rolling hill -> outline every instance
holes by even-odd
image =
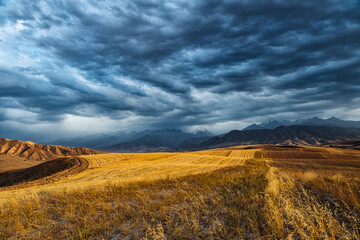
[[[81,147],[68,147],[52,145],[44,145],[38,144],[31,142],[24,142],[17,140],[12,140],[4,138],[0,138],[0,171],[23,168],[33,166],[38,164],[42,162],[66,156],[90,155],[95,154],[104,153],[102,152],[93,150]]]
[[[347,149],[351,149],[360,150],[360,140],[354,141],[337,142],[327,145],[330,147],[340,148]]]

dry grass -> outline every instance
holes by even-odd
[[[194,152],[190,153],[141,153],[131,154],[127,153],[115,154],[85,155],[81,157],[85,159],[89,162],[89,166],[87,170],[78,174],[67,177],[55,182],[40,186],[31,187],[14,191],[6,191],[0,192],[0,199],[4,202],[14,198],[18,199],[20,198],[24,199],[31,195],[37,194],[45,191],[50,192],[62,191],[62,189],[73,190],[80,190],[92,187],[100,186],[109,183],[125,183],[171,178],[175,178],[183,176],[208,172],[223,168],[227,166],[233,166],[244,165],[250,158],[236,157],[231,157],[219,156],[216,152],[215,154],[199,152]]]
[[[45,185],[0,192],[3,202],[0,211],[0,239],[126,239],[360,239],[360,181],[355,174],[359,172],[360,153],[353,150],[349,151],[326,148],[286,148],[266,146],[253,146],[249,150],[243,147],[220,149],[199,152],[183,153],[111,154],[84,156],[89,162],[89,168],[82,172]],[[341,163],[341,156],[345,156],[343,167]],[[349,166],[348,161],[354,161]]]
[[[103,238],[160,239],[167,237],[173,239],[213,238],[220,239],[236,238],[240,236],[255,237],[261,236],[264,230],[258,223],[263,222],[261,213],[264,209],[264,193],[267,183],[264,168],[260,169],[252,167],[238,166],[240,167],[229,167],[209,173],[183,177],[173,180],[142,181],[137,183],[116,185],[110,184],[81,192],[59,193],[38,197],[31,200],[8,204],[0,210],[0,220],[2,228],[0,239],[11,237],[41,239],[48,238],[71,238],[76,239]]]

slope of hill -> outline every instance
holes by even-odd
[[[270,129],[274,129],[280,126],[302,125],[315,126],[327,126],[334,127],[355,128],[360,128],[360,121],[356,121],[342,120],[335,117],[330,118],[326,119],[322,119],[317,117],[313,117],[315,118],[300,119],[292,121],[286,120],[273,120],[266,122],[265,122],[258,124],[252,124],[242,130]]]
[[[329,147],[342,148],[347,149],[351,149],[360,150],[360,140],[354,141],[337,142],[336,142],[329,145]]]
[[[93,150],[81,147],[68,147],[52,145],[44,145],[38,144],[31,142],[24,142],[17,140],[13,140],[2,138],[0,138],[0,171],[23,168],[24,167],[39,164],[39,161],[46,161],[54,159],[61,157],[68,156],[89,155],[103,153],[103,152]]]
[[[7,187],[11,186],[16,185],[19,187],[29,186],[37,184],[44,184],[57,179],[77,173],[85,170],[88,166],[88,162],[84,158],[76,157],[66,157],[52,160],[27,168],[8,171],[0,173],[0,187]],[[17,185],[22,183],[24,185]]]
[[[220,137],[214,137],[198,145],[193,149],[204,149],[239,145],[254,144],[283,144],[287,145],[298,144],[304,145],[325,144],[333,142],[352,140],[360,139],[360,128],[342,128],[336,127],[314,126],[309,126],[295,125],[293,126],[282,126],[274,129],[252,130],[248,130],[242,131],[234,130]]]

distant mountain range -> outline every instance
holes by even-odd
[[[253,124],[242,130],[234,130],[226,134],[215,136],[207,130],[194,133],[187,133],[177,129],[149,130],[138,132],[116,132],[113,134],[100,134],[70,139],[64,139],[53,142],[53,144],[69,146],[85,147],[98,150],[112,152],[169,152],[178,151],[197,150],[238,145],[255,144],[306,144],[325,144],[337,141],[344,141],[360,139],[360,121],[348,121],[339,119],[334,117],[327,119],[316,118],[301,119],[292,121],[286,120],[275,120],[258,124]]]
[[[342,128],[338,127],[316,126],[295,125],[293,126],[281,126],[274,129],[261,129],[240,131],[238,130],[234,130],[222,136],[216,136],[198,144],[187,150],[195,150],[225,147],[240,145],[263,144],[302,145],[307,145],[328,144],[334,142],[339,142],[360,139],[360,128]]]
[[[156,151],[160,152],[169,151],[176,151],[181,150],[177,147],[184,142],[193,141],[199,144],[199,140],[204,141],[214,136],[212,133],[206,130],[200,131],[193,133],[187,133],[177,129],[164,129],[162,130],[147,130],[139,132],[133,132],[129,133],[125,132],[116,132],[113,134],[99,134],[82,137],[71,139],[62,139],[53,142],[53,144],[69,146],[85,147],[93,149],[111,152],[152,152]]]
[[[330,118],[326,119],[323,119],[316,117],[313,118],[301,119],[291,121],[289,120],[270,120],[272,121],[265,122],[258,124],[252,124],[241,130],[246,130],[267,129],[274,129],[280,126],[302,125],[315,126],[326,126],[333,127],[354,128],[360,128],[360,121],[354,121],[342,120],[335,117]]]

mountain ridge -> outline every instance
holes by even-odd
[[[193,150],[200,149],[205,149],[234,146],[239,145],[264,144],[300,145],[312,145],[327,144],[335,142],[354,140],[360,139],[360,128],[344,128],[336,127],[318,126],[296,125],[292,126],[281,126],[274,129],[239,130],[233,130],[222,136],[217,136],[199,144],[191,149]]]
[[[55,141],[56,144],[61,143],[62,145],[90,147],[90,148],[103,151],[116,152],[138,152],[161,151],[159,152],[168,151],[176,151],[178,145],[187,140],[199,138],[205,139],[214,135],[207,130],[203,130],[191,133],[182,131],[182,130],[171,128],[165,128],[167,129],[151,130],[146,130],[135,133],[136,132],[127,133],[120,131],[113,134],[115,135],[103,134],[92,135],[88,138],[84,137],[72,139],[66,139]]]
[[[19,158],[23,160],[30,161],[45,161],[53,159],[60,157],[69,156],[88,155],[99,154],[104,152],[89,149],[82,147],[70,147],[54,145],[45,145],[39,144],[29,141],[23,142],[23,141],[7,139],[8,138],[0,138],[0,155],[6,155]]]
[[[255,123],[248,126],[242,129],[243,130],[267,129],[274,129],[280,126],[302,125],[315,126],[325,126],[334,127],[355,128],[360,128],[360,121],[342,120],[338,118],[334,117],[328,118],[329,119],[324,119],[316,117],[312,117],[314,118],[309,118],[293,120],[273,120],[265,122],[258,124]]]

